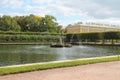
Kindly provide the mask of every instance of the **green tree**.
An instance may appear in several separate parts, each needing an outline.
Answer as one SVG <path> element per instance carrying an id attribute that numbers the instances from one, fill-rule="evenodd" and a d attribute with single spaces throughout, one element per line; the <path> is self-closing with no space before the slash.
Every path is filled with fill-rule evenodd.
<path id="1" fill-rule="evenodd" d="M 40 24 L 39 26 L 41 18 L 41 17 L 33 15 L 32 13 L 31 15 L 27 16 L 19 16 L 21 17 L 17 16 L 16 15 L 15 19 L 21 27 L 22 31 L 25 32 L 29 31 L 32 32 L 38 32 L 40 28 Z"/>
<path id="2" fill-rule="evenodd" d="M 0 17 L 0 31 L 19 31 L 21 30 L 23 32 L 45 32 L 56 33 L 60 33 L 62 28 L 62 26 L 57 24 L 56 18 L 50 15 L 45 15 L 45 17 L 36 16 L 36 15 L 31 14 L 27 16 L 16 16 L 12 18 L 13 17 L 7 16 Z"/>
<path id="3" fill-rule="evenodd" d="M 12 17 L 4 15 L 4 16 L 1 17 L 0 22 L 0 30 L 3 31 L 16 31 L 14 32 L 19 31 L 21 30 L 21 29 L 19 25 L 17 23 Z"/>
<path id="4" fill-rule="evenodd" d="M 48 15 L 44 15 L 46 16 L 44 18 L 43 16 L 40 24 L 40 31 L 43 32 L 49 32 L 54 33 L 59 32 L 60 28 L 61 30 L 61 25 L 60 27 L 56 21 L 56 18 L 52 16 Z"/>

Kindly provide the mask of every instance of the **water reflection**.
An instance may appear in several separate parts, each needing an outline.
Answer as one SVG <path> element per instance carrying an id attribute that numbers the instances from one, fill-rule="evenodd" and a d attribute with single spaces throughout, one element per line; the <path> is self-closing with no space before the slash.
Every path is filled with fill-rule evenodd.
<path id="1" fill-rule="evenodd" d="M 0 45 L 0 66 L 10 65 L 21 64 L 29 63 L 44 62 L 51 61 L 64 60 L 73 59 L 82 58 L 95 57 L 104 56 L 115 55 L 120 54 L 120 47 L 112 46 L 81 46 L 83 45 L 79 46 L 74 46 L 71 48 L 51 48 L 48 46 L 32 45 Z"/>

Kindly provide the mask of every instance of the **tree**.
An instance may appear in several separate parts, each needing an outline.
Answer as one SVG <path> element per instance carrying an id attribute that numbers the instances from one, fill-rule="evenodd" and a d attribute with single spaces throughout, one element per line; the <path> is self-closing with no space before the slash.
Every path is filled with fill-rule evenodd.
<path id="1" fill-rule="evenodd" d="M 0 30 L 3 31 L 16 31 L 14 32 L 19 31 L 21 30 L 21 29 L 19 25 L 17 23 L 12 17 L 4 15 L 4 16 L 1 17 L 0 24 Z"/>
<path id="2" fill-rule="evenodd" d="M 61 28 L 60 27 L 56 21 L 56 18 L 52 16 L 48 15 L 45 15 L 45 17 L 42 17 L 40 25 L 40 31 L 43 32 L 50 32 L 55 33 L 60 31 L 57 31 Z"/>
<path id="3" fill-rule="evenodd" d="M 45 15 L 45 17 L 36 16 L 36 15 L 31 14 L 27 16 L 17 16 L 13 17 L 13 18 L 9 16 L 5 16 L 5 15 L 2 17 L 0 17 L 0 30 L 3 31 L 19 31 L 21 30 L 23 32 L 45 32 L 56 33 L 60 33 L 62 28 L 62 26 L 58 25 L 58 24 L 55 17 L 54 17 L 50 15 Z"/>
<path id="4" fill-rule="evenodd" d="M 41 17 L 40 16 L 36 16 L 32 14 L 28 16 L 18 16 L 14 17 L 14 18 L 21 27 L 21 30 L 24 32 L 28 31 L 33 32 L 38 32 L 40 28 Z"/>

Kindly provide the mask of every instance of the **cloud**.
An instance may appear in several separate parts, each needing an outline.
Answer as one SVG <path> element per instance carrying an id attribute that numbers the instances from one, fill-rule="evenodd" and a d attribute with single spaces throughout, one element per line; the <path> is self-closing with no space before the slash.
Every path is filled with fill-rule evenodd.
<path id="1" fill-rule="evenodd" d="M 120 14 L 119 6 L 120 2 L 119 0 L 114 0 L 108 1 L 110 0 L 103 0 L 105 1 L 101 0 L 33 0 L 33 2 L 39 4 L 48 3 L 48 5 L 42 5 L 45 7 L 41 7 L 45 10 L 43 11 L 48 10 L 47 12 L 50 14 L 51 13 L 52 13 L 68 16 L 73 16 L 71 15 L 75 16 L 73 15 L 87 16 L 96 18 L 101 19 L 112 18 L 116 18 L 120 17 L 119 13 Z"/>
<path id="2" fill-rule="evenodd" d="M 3 6 L 11 8 L 19 8 L 23 6 L 23 11 L 25 8 L 25 11 L 29 11 L 42 14 L 53 14 L 53 13 L 55 14 L 67 16 L 72 16 L 76 15 L 93 17 L 96 18 L 100 19 L 111 18 L 119 18 L 120 16 L 120 12 L 119 8 L 120 0 L 103 0 L 105 1 L 101 0 L 5 0 L 1 1 L 0 5 Z M 23 5 L 24 3 L 24 7 Z"/>
<path id="3" fill-rule="evenodd" d="M 0 16 L 7 15 L 12 16 L 10 17 L 19 16 L 25 16 L 30 14 L 19 13 L 15 12 L 10 12 L 6 14 L 1 14 L 0 12 Z"/>
<path id="4" fill-rule="evenodd" d="M 22 14 L 24 15 L 29 14 L 27 15 L 32 14 L 44 16 L 45 14 L 49 14 L 57 17 L 58 18 L 59 16 L 64 17 L 59 19 L 60 23 L 62 23 L 63 20 L 60 19 L 65 19 L 64 22 L 63 22 L 65 25 L 65 21 L 66 19 L 66 23 L 69 23 L 79 19 L 79 20 L 83 18 L 87 20 L 90 20 L 91 18 L 91 22 L 94 18 L 94 22 L 96 20 L 98 22 L 107 22 L 111 24 L 116 23 L 114 24 L 119 24 L 120 22 L 120 11 L 119 9 L 120 5 L 120 0 L 1 0 L 0 4 L 1 8 L 0 7 L 1 13 L 2 14 L 20 15 Z M 9 10 L 11 10 L 11 11 L 10 13 Z M 12 11 L 13 10 L 14 8 L 14 11 Z M 67 19 L 66 17 L 67 15 Z M 76 17 L 77 15 L 77 19 Z M 3 9 L 5 10 L 2 10 Z M 68 19 L 70 20 L 67 20 Z"/>
<path id="5" fill-rule="evenodd" d="M 87 13 L 83 13 L 79 10 L 68 7 L 60 5 L 55 4 L 53 5 L 47 6 L 46 9 L 51 10 L 49 12 L 60 15 L 67 16 L 72 16 L 77 15 L 80 16 L 78 15 L 86 16 Z"/>
<path id="6" fill-rule="evenodd" d="M 0 17 L 4 15 L 5 14 L 0 13 Z"/>
<path id="7" fill-rule="evenodd" d="M 47 4 L 53 2 L 55 0 L 32 0 L 33 3 L 38 4 Z"/>
<path id="8" fill-rule="evenodd" d="M 89 21 L 93 21 L 96 22 L 94 21 L 101 23 L 115 24 L 119 24 L 120 22 L 120 17 L 119 19 L 120 15 L 119 16 L 120 12 L 119 7 L 120 1 L 118 0 L 114 0 L 108 1 L 110 0 L 103 0 L 105 1 L 101 0 L 32 0 L 35 2 L 33 3 L 40 4 L 45 4 L 43 5 L 38 5 L 30 6 L 32 5 L 26 6 L 26 10 L 33 12 L 37 14 L 42 14 L 42 15 L 46 14 L 59 15 L 72 17 L 76 16 L 81 17 L 79 16 L 85 17 L 90 17 L 85 19 L 92 19 Z M 62 20 L 58 21 L 61 23 L 62 23 Z M 73 21 L 69 21 L 73 23 L 75 21 L 71 20 Z M 63 24 L 65 24 L 64 21 Z"/>
<path id="9" fill-rule="evenodd" d="M 15 8 L 20 8 L 23 4 L 23 0 L 3 0 L 0 2 L 0 6 L 3 7 L 17 9 Z"/>
<path id="10" fill-rule="evenodd" d="M 119 13 L 120 14 L 119 6 L 120 8 L 119 3 L 120 5 L 120 0 L 103 0 L 105 1 L 101 0 L 63 0 L 65 1 L 58 0 L 58 2 L 56 2 L 63 6 L 65 6 L 71 8 L 75 10 L 78 10 L 82 12 L 83 13 L 87 13 L 87 15 L 92 17 L 104 19 L 105 18 L 116 18 L 120 17 Z"/>
<path id="11" fill-rule="evenodd" d="M 29 5 L 25 6 L 25 11 L 27 12 L 34 13 L 35 14 L 44 16 L 45 14 L 49 14 L 50 12 L 50 10 L 47 10 L 46 6 L 34 6 Z"/>
<path id="12" fill-rule="evenodd" d="M 35 6 L 27 5 L 25 8 L 26 11 L 30 11 L 41 14 L 53 14 L 57 15 L 70 16 L 78 16 L 76 15 L 81 16 L 87 16 L 87 13 L 82 13 L 80 10 L 68 7 L 60 5 L 54 4 L 48 4 L 50 5 L 42 6 Z"/>

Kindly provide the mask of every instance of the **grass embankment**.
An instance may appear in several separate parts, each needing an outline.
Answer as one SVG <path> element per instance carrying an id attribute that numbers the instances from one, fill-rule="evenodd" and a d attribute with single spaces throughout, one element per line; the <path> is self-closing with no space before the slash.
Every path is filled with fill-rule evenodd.
<path id="1" fill-rule="evenodd" d="M 82 65 L 90 64 L 95 63 L 103 62 L 116 61 L 120 60 L 119 57 L 120 56 L 110 56 L 112 57 L 108 57 L 94 58 L 87 59 L 75 60 L 66 61 L 58 62 L 54 62 L 39 64 L 27 65 L 23 66 L 22 64 L 22 66 L 18 66 L 8 67 L 0 68 L 0 75 L 4 75 L 11 74 L 20 73 L 32 71 L 43 70 L 56 68 L 67 67 L 75 66 Z"/>

